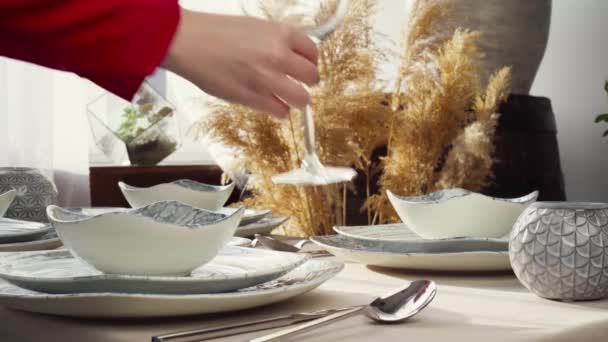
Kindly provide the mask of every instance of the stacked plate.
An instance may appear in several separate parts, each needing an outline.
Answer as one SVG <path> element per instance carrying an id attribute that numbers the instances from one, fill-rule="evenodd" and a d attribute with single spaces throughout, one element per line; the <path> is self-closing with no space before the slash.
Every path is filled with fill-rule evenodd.
<path id="1" fill-rule="evenodd" d="M 0 194 L 0 252 L 15 251 L 26 251 L 52 249 L 61 246 L 61 243 L 52 229 L 50 225 L 36 222 L 32 222 L 9 219 L 3 217 L 16 195 L 16 191 L 12 190 L 8 192 Z"/>
<path id="2" fill-rule="evenodd" d="M 221 213 L 194 208 L 180 202 L 164 201 L 134 209 L 67 209 L 51 206 L 47 210 L 51 223 L 58 232 L 68 250 L 4 253 L 0 253 L 0 305 L 33 312 L 81 317 L 135 318 L 215 313 L 245 309 L 282 301 L 312 290 L 338 273 L 343 267 L 339 262 L 314 260 L 307 255 L 233 246 L 250 241 L 232 236 L 240 222 L 257 219 L 260 213 L 252 212 L 246 217 L 244 209 L 231 209 Z"/>
<path id="3" fill-rule="evenodd" d="M 401 197 L 388 193 L 393 206 L 405 224 L 397 224 L 370 226 L 338 227 L 333 228 L 338 235 L 313 237 L 314 242 L 331 253 L 344 260 L 378 266 L 413 270 L 436 271 L 502 271 L 511 269 L 508 253 L 508 247 L 510 231 L 520 213 L 537 198 L 538 192 L 516 199 L 502 199 L 490 197 L 460 189 L 450 189 L 419 197 Z"/>
<path id="4" fill-rule="evenodd" d="M 270 210 L 263 210 L 247 209 L 244 214 L 239 226 L 235 232 L 235 236 L 240 237 L 251 237 L 257 234 L 268 234 L 283 224 L 288 221 L 288 217 L 273 216 Z M 222 208 L 215 211 L 222 213 L 228 214 L 237 210 L 233 208 Z"/>
<path id="5" fill-rule="evenodd" d="M 493 271 L 510 270 L 510 265 L 508 254 L 508 237 L 500 238 L 461 238 L 439 239 L 425 239 L 416 234 L 404 224 L 391 224 L 389 225 L 341 227 L 334 228 L 338 235 L 312 237 L 313 242 L 343 260 L 377 266 L 413 270 L 436 271 Z"/>
<path id="6" fill-rule="evenodd" d="M 0 217 L 0 252 L 25 251 L 47 250 L 57 248 L 62 245 L 57 235 L 50 225 L 36 222 L 23 221 L 4 218 Z"/>
<path id="7" fill-rule="evenodd" d="M 311 259 L 297 254 L 238 247 L 226 247 L 209 263 L 197 269 L 187 276 L 136 276 L 103 274 L 65 251 L 7 253 L 0 254 L 0 277 L 8 281 L 0 281 L 0 304 L 11 308 L 33 312 L 78 317 L 134 318 L 175 316 L 216 313 L 241 310 L 271 304 L 289 299 L 314 289 L 340 272 L 344 265 L 334 261 Z"/>

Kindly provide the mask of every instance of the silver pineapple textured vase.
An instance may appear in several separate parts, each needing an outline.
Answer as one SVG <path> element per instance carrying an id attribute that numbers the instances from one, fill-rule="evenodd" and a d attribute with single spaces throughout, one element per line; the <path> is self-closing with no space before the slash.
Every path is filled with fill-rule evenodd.
<path id="1" fill-rule="evenodd" d="M 49 222 L 46 213 L 46 206 L 57 203 L 58 193 L 55 184 L 37 169 L 29 168 L 5 167 L 0 167 L 0 193 L 8 192 L 12 189 L 16 190 L 16 195 L 12 203 L 6 212 L 5 217 L 10 218 L 30 221 Z"/>
<path id="2" fill-rule="evenodd" d="M 538 202 L 529 207 L 519 218 L 514 227 L 509 244 L 509 255 L 514 272 L 523 285 L 537 295 L 545 298 L 568 301 L 591 300 L 600 299 L 608 296 L 608 204 L 582 203 Z"/>

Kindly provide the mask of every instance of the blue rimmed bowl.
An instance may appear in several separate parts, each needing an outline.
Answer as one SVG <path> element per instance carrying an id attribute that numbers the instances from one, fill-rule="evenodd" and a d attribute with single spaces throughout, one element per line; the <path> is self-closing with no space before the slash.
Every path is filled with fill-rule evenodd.
<path id="1" fill-rule="evenodd" d="M 187 179 L 183 179 L 168 183 L 159 184 L 151 187 L 143 188 L 136 187 L 120 182 L 118 184 L 124 196 L 129 204 L 134 208 L 139 208 L 154 203 L 162 201 L 179 201 L 196 208 L 211 210 L 216 210 L 223 207 L 232 193 L 235 187 L 234 183 L 224 186 L 216 186 L 202 183 Z"/>
<path id="2" fill-rule="evenodd" d="M 174 201 L 156 202 L 138 209 L 113 211 L 94 215 L 80 213 L 55 206 L 48 206 L 47 211 L 48 217 L 64 244 L 73 255 L 80 258 L 100 271 L 110 274 L 141 275 L 185 275 L 214 258 L 217 254 L 230 240 L 238 226 L 245 209 L 241 208 L 230 215 L 221 214 L 192 207 L 183 203 Z"/>
<path id="3" fill-rule="evenodd" d="M 422 237 L 428 239 L 441 239 L 467 237 L 486 238 L 500 238 L 508 235 L 520 214 L 539 197 L 537 190 L 523 197 L 511 199 L 496 198 L 462 189 L 454 188 L 431 193 L 427 195 L 414 197 L 401 197 L 389 191 L 387 192 L 389 200 L 403 222 L 407 224 L 410 229 Z"/>

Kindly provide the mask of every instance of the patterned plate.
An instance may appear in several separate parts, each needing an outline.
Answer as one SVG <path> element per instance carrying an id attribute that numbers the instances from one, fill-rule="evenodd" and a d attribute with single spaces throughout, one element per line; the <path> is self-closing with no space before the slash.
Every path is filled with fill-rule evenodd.
<path id="1" fill-rule="evenodd" d="M 401 246 L 389 244 L 385 242 L 357 240 L 338 235 L 331 236 L 318 236 L 311 238 L 311 240 L 334 255 L 343 260 L 378 266 L 401 269 L 435 271 L 502 271 L 511 269 L 508 251 L 485 251 L 442 253 L 414 253 L 408 252 Z"/>
<path id="2" fill-rule="evenodd" d="M 51 230 L 51 225 L 37 222 L 24 221 L 6 218 L 0 218 L 0 243 L 15 243 L 35 240 L 45 235 Z"/>
<path id="3" fill-rule="evenodd" d="M 0 277 L 24 288 L 47 293 L 86 293 L 103 292 L 126 293 L 175 294 L 192 294 L 225 292 L 256 285 L 279 277 L 305 262 L 309 257 L 305 255 L 238 247 L 226 247 L 212 261 L 193 271 L 191 275 L 186 277 L 156 277 L 104 274 L 91 267 L 65 250 L 41 252 L 8 253 L 0 256 Z"/>
<path id="4" fill-rule="evenodd" d="M 500 239 L 492 238 L 462 238 L 440 239 L 424 239 L 412 231 L 404 224 L 388 224 L 386 225 L 364 226 L 338 226 L 334 227 L 334 231 L 341 235 L 357 240 L 372 242 L 381 242 L 388 248 L 395 250 L 401 250 L 410 253 L 447 253 L 460 252 L 483 251 L 508 251 L 508 236 Z"/>
<path id="5" fill-rule="evenodd" d="M 100 318 L 141 318 L 195 315 L 237 311 L 266 305 L 283 301 L 308 292 L 335 276 L 342 270 L 343 264 L 333 261 L 316 259 L 312 259 L 278 279 L 259 285 L 234 292 L 225 293 L 194 295 L 164 295 L 99 293 L 85 294 L 47 294 L 25 289 L 0 280 L 0 305 L 15 309 L 32 312 L 77 317 Z"/>
<path id="6" fill-rule="evenodd" d="M 240 227 L 245 226 L 257 222 L 270 215 L 271 211 L 270 210 L 266 210 L 246 209 L 242 219 L 241 218 Z M 227 215 L 231 215 L 239 208 L 234 208 L 225 207 L 215 211 Z"/>
<path id="7" fill-rule="evenodd" d="M 51 250 L 59 248 L 63 245 L 61 241 L 58 237 L 54 229 L 51 229 L 48 233 L 39 238 L 35 240 L 24 242 L 14 243 L 0 244 L 0 252 L 17 252 Z"/>
<path id="8" fill-rule="evenodd" d="M 271 232 L 289 220 L 289 217 L 265 217 L 259 221 L 248 225 L 241 226 L 235 231 L 235 236 L 246 237 L 250 237 L 256 234 L 267 234 Z"/>

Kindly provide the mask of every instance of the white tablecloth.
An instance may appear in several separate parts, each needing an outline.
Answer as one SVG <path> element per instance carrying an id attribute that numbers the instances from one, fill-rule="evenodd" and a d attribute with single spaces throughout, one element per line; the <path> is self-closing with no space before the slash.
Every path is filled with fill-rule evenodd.
<path id="1" fill-rule="evenodd" d="M 367 303 L 375 297 L 415 279 L 432 279 L 438 283 L 438 293 L 434 302 L 416 318 L 404 324 L 392 325 L 382 325 L 370 322 L 365 316 L 355 317 L 292 339 L 296 341 L 407 341 L 425 342 L 430 341 L 552 341 L 608 341 L 608 301 L 566 303 L 542 299 L 530 293 L 522 287 L 514 276 L 509 274 L 481 275 L 411 273 L 377 268 L 356 264 L 347 264 L 345 270 L 335 278 L 310 293 L 292 300 L 267 307 L 216 316 L 208 316 L 137 321 L 104 321 L 71 319 L 26 313 L 0 308 L 0 341 L 5 342 L 56 342 L 75 341 L 98 342 L 149 342 L 152 335 L 254 319 L 282 314 Z M 261 332 L 221 339 L 216 341 L 242 341 L 267 333 Z"/>

